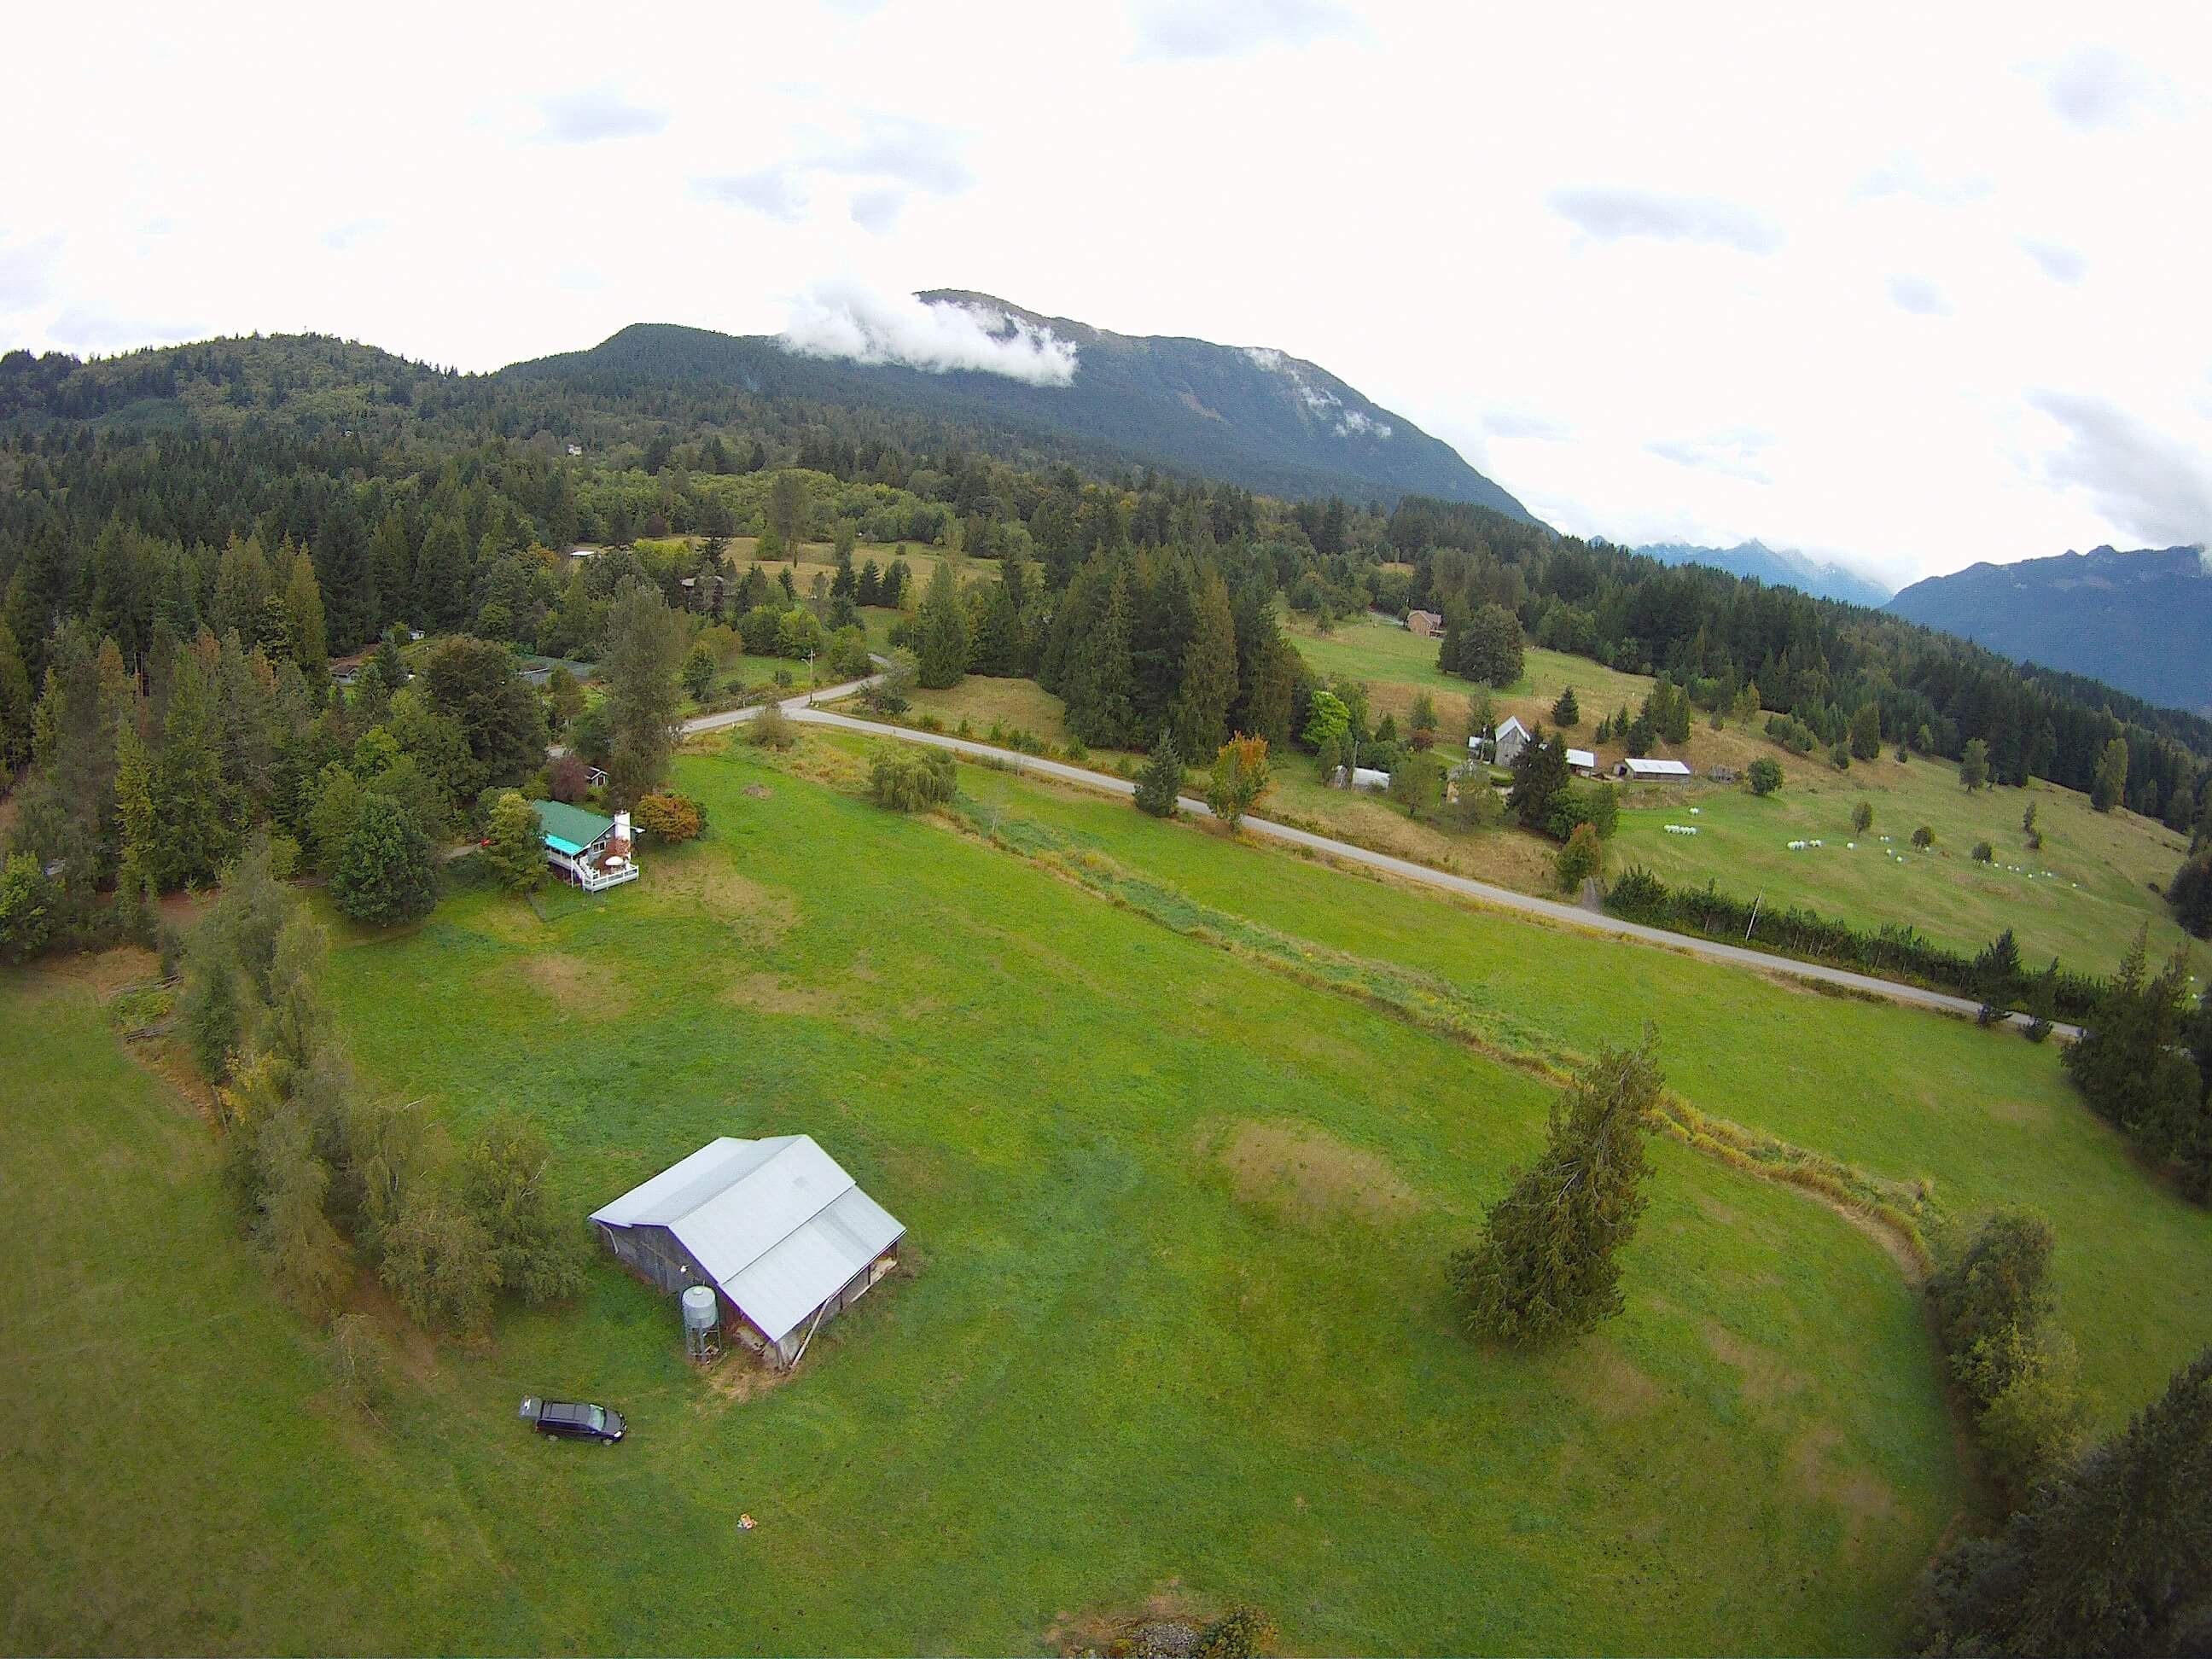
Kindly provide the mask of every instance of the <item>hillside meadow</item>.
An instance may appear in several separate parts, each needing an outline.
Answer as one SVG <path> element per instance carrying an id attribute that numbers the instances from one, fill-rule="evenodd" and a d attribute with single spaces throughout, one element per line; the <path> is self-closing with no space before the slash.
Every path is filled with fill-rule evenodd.
<path id="1" fill-rule="evenodd" d="M 1921 756 L 1898 763 L 1892 749 L 1840 773 L 1823 757 L 1793 757 L 1755 732 L 1731 725 L 1717 733 L 1701 714 L 1687 744 L 1652 752 L 1687 762 L 1702 777 L 1693 784 L 1638 786 L 1626 790 L 1620 832 L 1607 850 L 1611 869 L 1640 864 L 1671 884 L 1718 882 L 1724 890 L 1799 904 L 1870 927 L 1906 921 L 1937 941 L 1974 951 L 2009 926 L 2033 962 L 2057 956 L 2081 972 L 2108 973 L 2147 921 L 2155 953 L 2169 951 L 2185 939 L 2159 896 L 2186 851 L 2186 839 L 2126 809 L 2098 815 L 2081 793 L 2045 784 L 1965 792 L 1954 763 Z M 1404 719 L 1418 693 L 1428 691 L 1456 742 L 1470 684 L 1436 671 L 1437 643 L 1370 617 L 1347 620 L 1323 635 L 1292 617 L 1288 632 L 1316 673 L 1350 675 L 1369 684 L 1373 709 Z M 1407 823 L 1402 811 L 1376 802 L 1354 839 L 1449 869 L 1531 890 L 1549 890 L 1547 849 L 1511 833 L 1474 841 Z M 1551 709 L 1563 689 L 1575 687 L 1582 718 L 1568 740 L 1589 748 L 1599 720 L 1638 707 L 1655 683 L 1578 658 L 1529 647 L 1522 680 L 1496 692 L 1497 711 L 1552 728 Z M 1863 798 L 1875 809 L 1874 836 L 1892 836 L 1894 851 L 1909 855 L 1911 831 L 1924 823 L 1936 833 L 1935 852 L 1899 865 L 1882 855 L 1881 841 L 1851 850 L 1851 809 Z M 1701 779 L 1717 765 L 1743 770 L 1761 756 L 1783 765 L 1784 789 L 1765 799 Z M 1325 821 L 1328 793 L 1299 777 L 1286 779 L 1283 800 L 1304 819 Z M 2036 804 L 2043 849 L 2027 849 L 2021 820 L 2028 803 Z M 1626 753 L 1617 742 L 1594 747 L 1607 769 Z M 1995 866 L 1975 864 L 1970 851 L 1981 840 L 1991 842 Z M 1668 823 L 1698 827 L 1696 837 L 1667 833 Z M 1792 853 L 1789 842 L 1815 839 L 1826 846 Z"/>
<path id="2" fill-rule="evenodd" d="M 600 1260 L 573 1305 L 507 1316 L 481 1347 L 422 1339 L 370 1292 L 398 1383 L 388 1423 L 349 1418 L 331 1401 L 312 1334 L 270 1297 L 221 1193 L 217 1150 L 187 1098 L 126 1056 L 106 994 L 144 965 L 0 977 L 0 1069 L 29 1086 L 0 1158 L 40 1243 L 3 1291 L 12 1441 L 0 1488 L 30 1547 L 6 1600 L 9 1650 L 1039 1651 L 1141 1605 L 1268 1607 L 1292 1651 L 1880 1651 L 1899 1644 L 1912 1577 L 1974 1492 L 1960 1467 L 1918 1293 L 1877 1242 L 1809 1197 L 1657 1139 L 1652 1206 L 1627 1257 L 1627 1311 L 1585 1343 L 1531 1357 L 1469 1341 L 1454 1328 L 1443 1264 L 1541 1137 L 1550 1084 L 1285 962 L 1399 964 L 1484 1020 L 1500 1054 L 1565 1056 L 1658 1022 L 1669 1081 L 1691 1102 L 1930 1190 L 1923 1218 L 2027 1200 L 2058 1222 L 2062 1307 L 2112 1421 L 2146 1397 L 2208 1321 L 2208 1219 L 2153 1186 L 2066 1090 L 2051 1052 L 1927 1014 L 1814 995 L 1788 982 L 1477 912 L 1000 773 L 963 769 L 969 806 L 954 822 L 891 817 L 848 793 L 862 745 L 810 737 L 781 764 L 715 743 L 679 762 L 678 783 L 708 805 L 710 834 L 608 896 L 516 902 L 464 884 L 415 933 L 371 939 L 336 922 L 329 988 L 368 1088 L 416 1100 L 453 1135 L 513 1109 L 545 1125 L 561 1201 L 580 1214 L 713 1135 L 811 1132 L 910 1229 L 902 1273 L 823 1333 L 794 1379 L 760 1391 L 685 1367 L 672 1307 Z M 632 1437 L 613 1449 L 539 1443 L 514 1421 L 517 1397 L 546 1390 L 607 1400 L 631 1415 Z M 1273 958 L 1231 947 L 1243 929 L 1289 942 Z M 1087 874 L 1150 896 L 1116 903 L 1078 882 Z"/>

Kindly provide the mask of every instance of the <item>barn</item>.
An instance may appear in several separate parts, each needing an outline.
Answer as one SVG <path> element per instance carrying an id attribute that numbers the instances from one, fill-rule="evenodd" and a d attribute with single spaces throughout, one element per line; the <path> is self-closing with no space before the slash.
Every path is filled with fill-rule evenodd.
<path id="1" fill-rule="evenodd" d="M 674 1295 L 702 1283 L 715 1289 L 726 1329 L 779 1370 L 794 1364 L 816 1328 L 855 1301 L 895 1266 L 904 1229 L 808 1135 L 798 1134 L 760 1139 L 719 1138 L 592 1214 L 591 1221 L 615 1256 L 640 1278 Z"/>

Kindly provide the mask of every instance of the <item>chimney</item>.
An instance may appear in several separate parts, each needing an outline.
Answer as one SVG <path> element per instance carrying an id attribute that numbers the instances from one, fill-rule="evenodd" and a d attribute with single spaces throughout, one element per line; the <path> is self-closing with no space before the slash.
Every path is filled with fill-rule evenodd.
<path id="1" fill-rule="evenodd" d="M 626 845 L 632 841 L 631 820 L 629 812 L 626 810 L 617 812 L 614 822 L 613 839 Z"/>

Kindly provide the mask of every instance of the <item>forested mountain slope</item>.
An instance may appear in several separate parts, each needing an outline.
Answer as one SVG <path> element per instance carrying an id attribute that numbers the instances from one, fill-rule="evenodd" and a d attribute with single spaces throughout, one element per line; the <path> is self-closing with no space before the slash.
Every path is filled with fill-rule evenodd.
<path id="1" fill-rule="evenodd" d="M 1674 543 L 1640 545 L 1636 550 L 1669 565 L 1697 563 L 1761 580 L 1768 585 L 1793 587 L 1814 596 L 1877 608 L 1888 599 L 1891 590 L 1877 581 L 1839 564 L 1818 562 L 1796 550 L 1771 549 L 1754 538 L 1726 549 Z"/>
<path id="2" fill-rule="evenodd" d="M 2160 704 L 2212 713 L 2212 577 L 2198 549 L 2188 546 L 2122 552 L 2102 545 L 2092 550 L 2001 565 L 1981 563 L 1905 587 L 1887 606 L 1893 613 L 1979 643 L 2009 657 L 2099 679 Z"/>
<path id="3" fill-rule="evenodd" d="M 988 295 L 945 289 L 921 296 L 931 303 L 964 306 L 1074 345 L 1076 367 L 1067 385 L 1036 384 L 982 370 L 933 371 L 795 354 L 773 337 L 735 337 L 672 325 L 634 325 L 593 349 L 511 366 L 503 380 L 565 381 L 600 393 L 625 392 L 641 383 L 714 381 L 768 397 L 894 409 L 1049 438 L 1094 465 L 1148 465 L 1290 497 L 1333 494 L 1388 502 L 1413 492 L 1489 507 L 1516 519 L 1531 518 L 1520 502 L 1442 443 L 1316 365 L 1275 351 L 1222 345 L 1188 337 L 1123 336 L 1067 319 L 1044 317 Z"/>

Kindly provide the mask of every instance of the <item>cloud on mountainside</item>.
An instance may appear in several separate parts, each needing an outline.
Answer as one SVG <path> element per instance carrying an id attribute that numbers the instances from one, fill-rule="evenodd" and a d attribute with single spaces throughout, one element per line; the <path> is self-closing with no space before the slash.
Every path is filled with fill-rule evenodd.
<path id="1" fill-rule="evenodd" d="M 2086 256 L 2075 250 L 2054 242 L 2030 238 L 2021 240 L 2020 246 L 2051 280 L 2071 286 L 2079 283 L 2088 269 Z"/>
<path id="2" fill-rule="evenodd" d="M 1555 190 L 1545 198 L 1547 207 L 1588 235 L 1605 243 L 1634 237 L 1713 244 L 1757 255 L 1773 253 L 1783 243 L 1779 230 L 1751 210 L 1727 202 L 1622 188 L 1589 186 Z"/>
<path id="3" fill-rule="evenodd" d="M 896 365 L 933 373 L 969 370 L 994 374 L 1041 386 L 1072 384 L 1078 367 L 1078 348 L 1044 328 L 990 309 L 954 303 L 926 304 L 913 295 L 883 295 L 853 283 L 823 283 L 795 301 L 790 321 L 778 340 L 784 349 L 800 356 L 840 359 L 874 365 Z"/>
<path id="4" fill-rule="evenodd" d="M 2096 511 L 2125 532 L 2156 547 L 2194 544 L 2205 552 L 2208 569 L 2212 569 L 2212 470 L 2195 447 L 2166 436 L 2127 411 L 2100 398 L 2052 392 L 2031 393 L 2029 403 L 2066 429 L 2065 446 L 2045 459 L 2043 471 L 2051 483 L 2087 490 Z"/>
<path id="5" fill-rule="evenodd" d="M 1359 34 L 1364 30 L 1357 15 L 1333 0 L 1212 0 L 1212 3 L 1193 6 L 1182 0 L 1137 0 L 1131 11 L 1137 38 L 1133 57 L 1139 59 L 1187 60 L 1239 56 L 1269 46 L 1302 47 L 1323 38 Z"/>
<path id="6" fill-rule="evenodd" d="M 669 112 L 632 102 L 611 87 L 603 87 L 545 97 L 538 103 L 543 124 L 538 137 L 546 143 L 586 143 L 612 139 L 655 136 L 665 129 L 670 120 Z"/>

